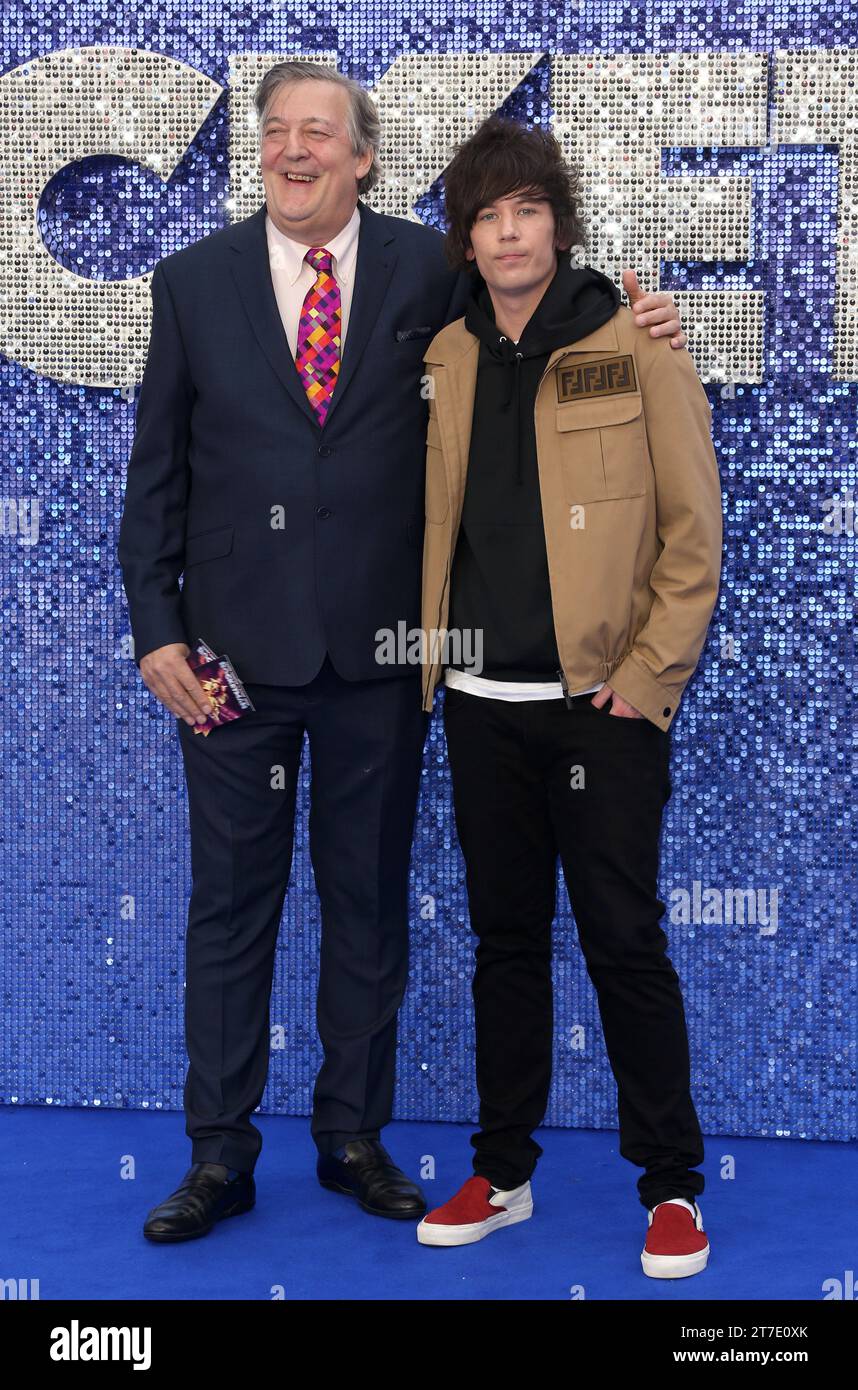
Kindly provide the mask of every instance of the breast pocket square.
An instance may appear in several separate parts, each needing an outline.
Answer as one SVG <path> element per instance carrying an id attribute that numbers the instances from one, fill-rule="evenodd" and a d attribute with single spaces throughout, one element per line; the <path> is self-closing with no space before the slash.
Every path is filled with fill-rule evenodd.
<path id="1" fill-rule="evenodd" d="M 434 329 L 430 326 L 418 326 L 411 328 L 397 329 L 395 335 L 396 341 L 401 342 L 427 338 L 433 335 Z"/>

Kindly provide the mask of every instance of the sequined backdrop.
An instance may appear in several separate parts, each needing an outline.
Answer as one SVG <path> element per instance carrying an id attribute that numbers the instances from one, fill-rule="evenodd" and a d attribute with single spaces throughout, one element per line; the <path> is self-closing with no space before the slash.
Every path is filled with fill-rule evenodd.
<path id="1" fill-rule="evenodd" d="M 59 12 L 42 1 L 3 8 L 0 92 L 0 411 L 2 415 L 2 721 L 3 1042 L 0 1100 L 8 1103 L 181 1109 L 183 932 L 190 873 L 184 781 L 172 721 L 145 692 L 134 665 L 115 546 L 148 324 L 148 273 L 161 256 L 253 211 L 261 199 L 247 106 L 254 82 L 272 59 L 324 55 L 374 90 L 385 127 L 388 180 L 370 199 L 378 208 L 440 225 L 440 177 L 453 147 L 492 109 L 553 126 L 585 168 L 591 234 L 586 259 L 615 276 L 631 265 L 645 286 L 674 290 L 712 406 L 726 513 L 722 589 L 705 652 L 673 727 L 673 789 L 663 836 L 662 893 L 672 957 L 684 986 L 697 1108 L 705 1132 L 842 1139 L 856 1136 L 854 968 L 855 963 L 854 672 L 858 242 L 854 193 L 858 16 L 853 8 L 777 3 L 711 6 L 533 3 L 290 5 L 73 3 Z M 402 1014 L 397 1116 L 473 1120 L 470 952 L 462 867 L 452 826 L 440 720 L 428 740 L 412 876 L 412 974 Z M 295 867 L 281 930 L 272 1012 L 272 1062 L 263 1110 L 307 1114 L 319 1055 L 313 1023 L 318 917 L 306 847 L 306 771 Z M 556 1063 L 549 1124 L 614 1127 L 616 1094 L 563 885 L 555 931 Z"/>

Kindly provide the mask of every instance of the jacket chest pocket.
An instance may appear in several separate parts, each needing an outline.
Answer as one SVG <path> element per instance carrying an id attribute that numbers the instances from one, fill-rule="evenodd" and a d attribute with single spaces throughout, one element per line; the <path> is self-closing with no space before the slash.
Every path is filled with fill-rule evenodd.
<path id="1" fill-rule="evenodd" d="M 440 429 L 436 416 L 430 416 L 427 431 L 425 506 L 426 517 L 430 522 L 441 523 L 446 519 L 449 509 L 449 500 L 443 451 L 441 443 Z"/>
<path id="2" fill-rule="evenodd" d="M 647 447 L 641 393 L 629 393 L 598 400 L 584 400 L 556 406 L 555 425 L 566 500 L 571 504 L 640 496 L 646 492 Z"/>

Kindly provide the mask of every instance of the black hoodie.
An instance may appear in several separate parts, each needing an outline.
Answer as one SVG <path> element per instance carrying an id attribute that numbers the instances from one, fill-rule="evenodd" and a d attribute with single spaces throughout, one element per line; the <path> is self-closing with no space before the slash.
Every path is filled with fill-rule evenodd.
<path id="1" fill-rule="evenodd" d="M 555 680 L 560 663 L 556 647 L 537 466 L 534 420 L 535 394 L 551 352 L 588 334 L 614 315 L 620 303 L 620 291 L 608 277 L 593 268 L 572 266 L 569 251 L 559 254 L 557 271 L 516 344 L 499 332 L 486 282 L 476 272 L 464 321 L 466 329 L 480 340 L 469 462 L 461 523 L 453 564 L 448 628 L 457 632 L 482 630 L 483 677 L 519 681 Z M 468 669 L 462 661 L 453 661 L 455 669 Z"/>

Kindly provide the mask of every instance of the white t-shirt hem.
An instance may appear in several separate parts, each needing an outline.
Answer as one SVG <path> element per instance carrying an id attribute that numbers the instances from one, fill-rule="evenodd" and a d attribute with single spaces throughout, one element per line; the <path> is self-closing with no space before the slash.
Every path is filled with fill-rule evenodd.
<path id="1" fill-rule="evenodd" d="M 563 691 L 560 681 L 542 682 L 518 682 L 490 679 L 448 667 L 445 673 L 444 684 L 473 695 L 510 701 L 539 700 L 563 698 Z M 594 693 L 600 689 L 605 682 L 601 682 L 586 689 L 572 692 L 571 696 Z"/>

